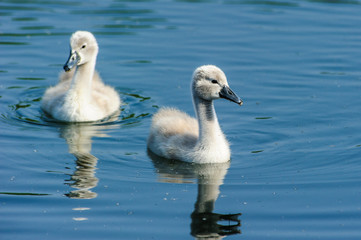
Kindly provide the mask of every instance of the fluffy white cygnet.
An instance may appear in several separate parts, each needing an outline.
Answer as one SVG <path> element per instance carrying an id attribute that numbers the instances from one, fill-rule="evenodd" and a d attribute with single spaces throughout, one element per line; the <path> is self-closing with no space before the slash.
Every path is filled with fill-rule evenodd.
<path id="1" fill-rule="evenodd" d="M 68 60 L 64 66 L 65 73 L 61 74 L 59 83 L 55 86 L 48 88 L 45 93 L 42 100 L 42 109 L 54 118 L 61 121 L 70 122 L 83 122 L 100 120 L 118 111 L 121 103 L 118 93 L 111 87 L 104 84 L 98 74 L 95 70 L 96 60 L 98 52 L 98 45 L 96 40 L 92 33 L 84 31 L 77 31 L 71 36 L 70 41 L 71 52 Z"/>
<path id="2" fill-rule="evenodd" d="M 188 162 L 201 163 L 218 163 L 230 161 L 230 147 L 219 125 L 213 104 L 213 100 L 221 98 L 225 98 L 242 106 L 242 100 L 229 88 L 226 77 L 222 70 L 215 66 L 211 65 L 206 65 L 200 67 L 195 70 L 191 84 L 191 88 L 196 115 L 197 119 L 191 117 L 185 113 L 173 108 L 162 108 L 153 116 L 148 143 L 148 148 L 154 153 L 160 156 L 171 159 L 176 159 Z"/>

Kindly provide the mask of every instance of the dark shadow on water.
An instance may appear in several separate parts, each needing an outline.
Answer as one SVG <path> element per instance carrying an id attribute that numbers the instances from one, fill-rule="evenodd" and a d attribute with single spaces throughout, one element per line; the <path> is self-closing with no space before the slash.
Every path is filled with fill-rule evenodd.
<path id="1" fill-rule="evenodd" d="M 223 184 L 223 181 L 231 162 L 214 164 L 197 164 L 187 163 L 175 160 L 170 160 L 157 156 L 148 150 L 148 155 L 152 161 L 159 177 L 158 181 L 162 182 L 181 183 L 194 183 L 197 179 L 198 191 L 194 209 L 191 215 L 191 235 L 197 239 L 221 239 L 225 236 L 229 235 L 240 234 L 241 221 L 239 218 L 242 213 L 224 214 L 214 213 L 215 203 L 220 193 L 219 187 Z M 228 222 L 228 224 L 223 223 Z"/>
<path id="2" fill-rule="evenodd" d="M 308 0 L 308 2 L 324 3 L 331 4 L 352 4 L 359 5 L 360 3 L 360 1 L 354 0 Z"/>
<path id="3" fill-rule="evenodd" d="M 222 2 L 226 4 L 233 4 L 252 5 L 260 5 L 269 6 L 288 7 L 297 7 L 300 5 L 294 1 L 285 1 L 265 0 L 226 0 Z M 177 2 L 196 3 L 218 3 L 218 1 L 212 0 L 176 0 Z"/>
<path id="4" fill-rule="evenodd" d="M 51 194 L 35 193 L 30 193 L 26 192 L 28 193 L 16 192 L 0 192 L 0 194 L 5 195 L 20 196 L 47 196 Z"/>

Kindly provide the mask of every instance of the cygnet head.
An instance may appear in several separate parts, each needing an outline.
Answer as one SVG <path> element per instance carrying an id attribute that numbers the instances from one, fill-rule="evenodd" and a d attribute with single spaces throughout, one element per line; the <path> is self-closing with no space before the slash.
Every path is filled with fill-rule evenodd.
<path id="1" fill-rule="evenodd" d="M 216 66 L 212 65 L 206 65 L 199 67 L 195 70 L 193 74 L 192 89 L 193 95 L 201 99 L 210 101 L 221 98 L 225 98 L 242 106 L 243 102 L 230 88 L 228 84 L 227 79 L 224 73 L 221 69 Z"/>
<path id="2" fill-rule="evenodd" d="M 74 33 L 73 33 L 70 39 L 70 55 L 68 60 L 64 66 L 64 70 L 66 71 L 70 71 L 74 66 L 78 66 L 86 63 L 90 61 L 95 61 L 96 57 L 98 53 L 98 45 L 96 40 L 93 34 L 89 32 L 85 31 L 78 31 Z"/>

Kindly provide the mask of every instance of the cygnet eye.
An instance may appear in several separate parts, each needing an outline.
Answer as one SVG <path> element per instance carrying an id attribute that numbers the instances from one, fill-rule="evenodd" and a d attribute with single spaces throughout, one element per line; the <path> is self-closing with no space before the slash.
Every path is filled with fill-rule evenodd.
<path id="1" fill-rule="evenodd" d="M 86 48 L 86 44 L 85 44 L 81 46 L 82 49 Z"/>
<path id="2" fill-rule="evenodd" d="M 218 84 L 218 81 L 214 79 L 210 81 L 214 84 Z"/>

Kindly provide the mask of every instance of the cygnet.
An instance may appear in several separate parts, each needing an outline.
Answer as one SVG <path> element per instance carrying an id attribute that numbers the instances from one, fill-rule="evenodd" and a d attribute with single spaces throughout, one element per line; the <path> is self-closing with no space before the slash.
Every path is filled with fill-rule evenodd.
<path id="1" fill-rule="evenodd" d="M 219 68 L 213 65 L 205 65 L 198 68 L 194 71 L 191 87 L 193 102 L 197 119 L 191 117 L 185 113 L 175 108 L 162 108 L 153 116 L 147 145 L 152 152 L 160 156 L 170 159 L 175 159 L 187 162 L 202 163 L 220 163 L 229 161 L 231 156 L 229 144 L 219 125 L 215 110 L 214 109 L 213 100 L 221 98 L 227 99 L 240 105 L 244 102 L 230 89 L 224 72 Z"/>
<path id="2" fill-rule="evenodd" d="M 65 73 L 60 76 L 60 80 L 57 85 L 47 89 L 42 99 L 42 109 L 54 118 L 61 121 L 70 122 L 87 122 L 100 120 L 119 111 L 121 101 L 117 92 L 111 87 L 104 84 L 98 74 L 95 70 L 96 60 L 98 52 L 98 45 L 96 40 L 92 33 L 84 31 L 77 31 L 70 37 L 70 45 L 71 49 L 69 58 L 64 66 Z"/>

